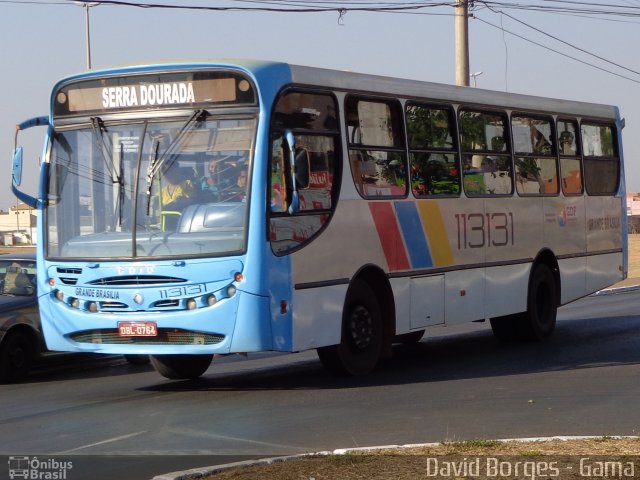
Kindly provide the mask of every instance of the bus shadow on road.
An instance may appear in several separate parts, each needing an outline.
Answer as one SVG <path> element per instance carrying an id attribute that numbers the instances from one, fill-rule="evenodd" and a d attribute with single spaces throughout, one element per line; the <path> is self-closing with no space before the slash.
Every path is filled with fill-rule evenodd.
<path id="1" fill-rule="evenodd" d="M 517 375 L 640 364 L 640 317 L 625 316 L 602 319 L 582 319 L 560 320 L 552 337 L 545 341 L 503 343 L 495 339 L 488 326 L 465 333 L 428 335 L 419 343 L 407 345 L 393 345 L 393 358 L 382 360 L 374 372 L 362 377 L 335 377 L 324 370 L 316 357 L 306 353 L 302 359 L 293 354 L 290 362 L 273 366 L 257 365 L 253 370 L 250 363 L 237 363 L 238 368 L 229 363 L 216 373 L 216 362 L 199 380 L 169 381 L 143 387 L 139 390 L 162 391 L 240 391 L 263 390 L 354 389 L 376 386 L 438 382 Z"/>

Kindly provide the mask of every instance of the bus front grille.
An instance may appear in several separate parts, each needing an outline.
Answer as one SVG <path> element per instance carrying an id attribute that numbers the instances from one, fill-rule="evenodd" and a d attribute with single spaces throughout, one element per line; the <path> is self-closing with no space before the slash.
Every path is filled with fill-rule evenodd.
<path id="1" fill-rule="evenodd" d="M 87 282 L 87 285 L 112 286 L 136 286 L 157 285 L 183 283 L 187 281 L 186 279 L 175 277 L 171 277 L 152 275 L 129 275 L 127 276 L 107 277 Z"/>
<path id="2" fill-rule="evenodd" d="M 99 329 L 76 332 L 69 336 L 72 340 L 79 343 L 116 344 L 157 345 L 213 345 L 222 342 L 226 337 L 221 334 L 196 332 L 180 329 L 173 329 L 159 328 L 157 336 L 153 337 L 141 336 L 120 336 L 117 329 Z"/>

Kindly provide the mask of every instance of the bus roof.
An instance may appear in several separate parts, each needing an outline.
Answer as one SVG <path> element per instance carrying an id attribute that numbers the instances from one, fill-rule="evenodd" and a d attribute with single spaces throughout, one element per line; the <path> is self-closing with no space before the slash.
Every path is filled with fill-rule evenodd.
<path id="1" fill-rule="evenodd" d="M 291 65 L 292 82 L 313 85 L 322 85 L 341 90 L 389 94 L 407 98 L 418 98 L 436 101 L 501 107 L 516 110 L 539 111 L 570 115 L 618 119 L 618 108 L 614 106 L 583 102 L 502 92 L 421 81 L 404 79 L 303 66 Z"/>
<path id="2" fill-rule="evenodd" d="M 68 77 L 58 82 L 54 91 L 63 84 L 83 79 L 139 73 L 212 68 L 231 68 L 246 71 L 260 81 L 282 82 L 282 86 L 289 83 L 376 95 L 392 95 L 403 98 L 413 98 L 446 103 L 470 104 L 481 106 L 550 113 L 619 120 L 619 109 L 614 106 L 586 102 L 518 94 L 415 80 L 405 79 L 307 66 L 289 64 L 282 62 L 240 59 L 212 59 L 180 62 L 132 65 L 90 71 Z"/>

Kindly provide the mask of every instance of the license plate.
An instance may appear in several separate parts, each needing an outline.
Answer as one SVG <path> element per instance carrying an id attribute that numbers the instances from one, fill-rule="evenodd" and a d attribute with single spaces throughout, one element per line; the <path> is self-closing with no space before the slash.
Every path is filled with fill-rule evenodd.
<path id="1" fill-rule="evenodd" d="M 156 322 L 118 322 L 118 332 L 119 336 L 158 336 L 157 326 Z"/>

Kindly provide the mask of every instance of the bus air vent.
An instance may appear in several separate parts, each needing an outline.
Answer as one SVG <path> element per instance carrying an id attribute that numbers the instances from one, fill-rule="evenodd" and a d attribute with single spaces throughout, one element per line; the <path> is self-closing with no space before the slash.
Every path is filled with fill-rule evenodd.
<path id="1" fill-rule="evenodd" d="M 100 302 L 100 310 L 102 311 L 119 310 L 128 309 L 128 305 L 124 303 L 118 302 L 110 302 L 104 301 L 106 302 Z"/>
<path id="2" fill-rule="evenodd" d="M 76 285 L 78 281 L 78 279 L 77 278 L 67 277 L 59 277 L 59 279 L 63 284 L 68 285 Z"/>
<path id="3" fill-rule="evenodd" d="M 209 333 L 170 328 L 159 328 L 157 336 L 151 337 L 119 336 L 117 329 L 100 329 L 81 331 L 73 333 L 69 336 L 74 342 L 83 343 L 119 344 L 156 345 L 211 345 L 221 343 L 225 338 L 225 334 Z"/>
<path id="4" fill-rule="evenodd" d="M 173 307 L 174 308 L 179 307 L 180 304 L 178 299 L 170 299 L 168 300 L 161 300 L 154 303 L 153 306 L 159 308 L 169 308 Z"/>
<path id="5" fill-rule="evenodd" d="M 57 267 L 57 273 L 63 274 L 67 274 L 80 275 L 82 272 L 82 268 L 66 267 Z"/>
<path id="6" fill-rule="evenodd" d="M 86 284 L 90 285 L 113 286 L 134 286 L 157 285 L 168 284 L 183 283 L 187 281 L 181 278 L 150 275 L 132 275 L 126 276 L 107 277 L 91 281 Z"/>

